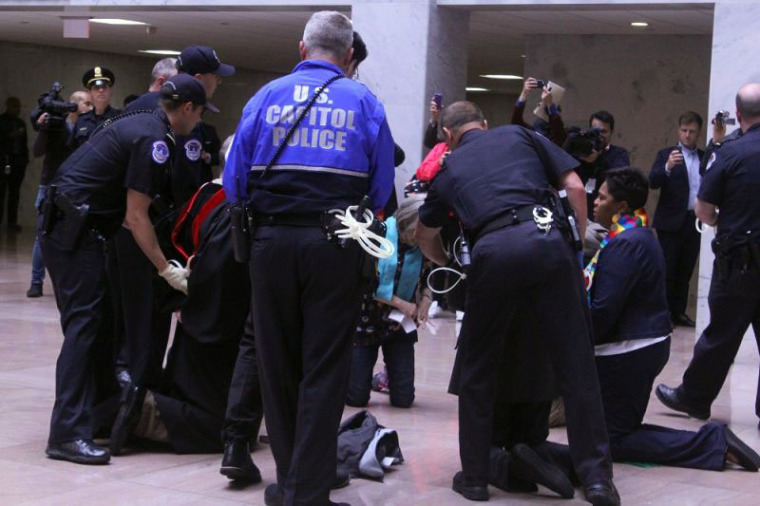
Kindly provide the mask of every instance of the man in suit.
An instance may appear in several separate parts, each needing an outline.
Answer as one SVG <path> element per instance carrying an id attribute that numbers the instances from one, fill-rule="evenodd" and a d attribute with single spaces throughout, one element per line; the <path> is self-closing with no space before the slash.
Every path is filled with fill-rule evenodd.
<path id="1" fill-rule="evenodd" d="M 694 206 L 700 182 L 699 166 L 704 153 L 696 145 L 704 122 L 699 114 L 689 111 L 679 117 L 678 144 L 659 151 L 649 176 L 651 189 L 661 189 L 652 227 L 657 230 L 659 241 L 662 247 L 666 263 L 666 278 L 667 296 L 670 313 L 674 324 L 693 328 L 696 324 L 686 313 L 689 284 L 699 254 L 700 237 L 695 227 L 695 219 Z"/>

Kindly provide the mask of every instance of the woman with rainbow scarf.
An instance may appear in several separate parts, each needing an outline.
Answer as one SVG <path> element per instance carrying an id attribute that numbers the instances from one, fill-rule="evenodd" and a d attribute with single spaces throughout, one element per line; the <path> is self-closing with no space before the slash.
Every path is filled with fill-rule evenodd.
<path id="1" fill-rule="evenodd" d="M 644 206 L 648 195 L 648 180 L 638 168 L 621 168 L 609 172 L 594 204 L 594 215 L 600 224 L 611 229 L 585 271 L 587 290 L 594 330 L 596 362 L 613 460 L 643 462 L 709 470 L 724 470 L 730 462 L 752 471 L 758 471 L 760 457 L 724 424 L 708 423 L 697 432 L 672 429 L 642 423 L 655 379 L 668 361 L 672 328 L 666 297 L 664 256 L 654 233 L 647 227 L 648 219 Z"/>

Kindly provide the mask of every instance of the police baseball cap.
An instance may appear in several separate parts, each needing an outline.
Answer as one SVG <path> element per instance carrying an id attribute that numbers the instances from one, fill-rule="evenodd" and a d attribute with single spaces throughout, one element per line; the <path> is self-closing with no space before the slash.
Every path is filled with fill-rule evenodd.
<path id="1" fill-rule="evenodd" d="M 107 85 L 112 87 L 115 83 L 115 76 L 113 72 L 104 67 L 96 66 L 89 70 L 83 75 L 82 82 L 85 87 L 89 89 L 93 87 L 98 87 Z"/>
<path id="2" fill-rule="evenodd" d="M 185 74 L 178 74 L 168 79 L 162 86 L 160 92 L 162 98 L 168 99 L 182 103 L 191 102 L 196 105 L 202 105 L 207 109 L 213 112 L 219 112 L 219 109 L 208 102 L 205 91 L 202 84 L 195 77 Z"/>
<path id="3" fill-rule="evenodd" d="M 179 71 L 190 75 L 212 73 L 222 77 L 228 77 L 235 74 L 235 67 L 221 62 L 212 47 L 192 45 L 185 48 L 177 58 L 177 67 Z"/>

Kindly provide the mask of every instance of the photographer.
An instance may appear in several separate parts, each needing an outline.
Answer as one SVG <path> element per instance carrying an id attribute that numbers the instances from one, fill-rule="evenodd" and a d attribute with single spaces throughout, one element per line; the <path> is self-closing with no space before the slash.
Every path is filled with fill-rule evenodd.
<path id="1" fill-rule="evenodd" d="M 524 81 L 523 89 L 514 107 L 511 120 L 511 124 L 518 125 L 534 130 L 544 135 L 557 145 L 562 146 L 566 138 L 564 123 L 562 119 L 560 110 L 558 105 L 554 104 L 552 95 L 547 86 L 548 82 L 530 77 Z M 535 119 L 533 127 L 524 122 L 524 113 L 529 92 L 533 89 L 541 89 L 541 106 L 544 107 L 549 118 L 548 124 L 539 118 Z"/>
<path id="2" fill-rule="evenodd" d="M 75 125 L 78 117 L 92 109 L 90 93 L 86 91 L 75 91 L 69 98 L 69 103 L 75 104 L 77 109 L 69 113 L 64 117 L 56 113 L 43 112 L 40 108 L 33 114 L 33 118 L 40 112 L 34 123 L 34 128 L 39 131 L 33 146 L 33 155 L 37 158 L 44 156 L 41 175 L 35 206 L 38 212 L 47 187 L 61 165 L 71 152 L 69 145 L 69 141 L 73 134 Z M 27 293 L 27 297 L 34 298 L 42 296 L 42 288 L 45 272 L 45 267 L 39 245 L 39 240 L 35 236 L 32 258 L 32 268 L 31 285 Z"/>

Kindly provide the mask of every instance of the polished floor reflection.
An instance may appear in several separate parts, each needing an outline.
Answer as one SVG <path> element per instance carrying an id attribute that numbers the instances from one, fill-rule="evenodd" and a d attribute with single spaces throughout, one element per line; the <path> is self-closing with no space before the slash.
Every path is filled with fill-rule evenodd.
<path id="1" fill-rule="evenodd" d="M 62 337 L 51 286 L 46 279 L 43 298 L 27 300 L 25 293 L 29 285 L 32 236 L 28 230 L 18 235 L 7 235 L 4 227 L 0 239 L 0 504 L 68 505 L 159 504 L 180 505 L 263 504 L 263 488 L 274 478 L 274 464 L 268 448 L 263 444 L 253 455 L 264 476 L 263 484 L 241 489 L 231 487 L 218 470 L 221 456 L 138 453 L 113 458 L 109 466 L 87 467 L 46 459 L 44 452 L 54 388 L 54 367 Z M 459 468 L 457 430 L 456 399 L 445 392 L 454 355 L 455 329 L 453 317 L 433 320 L 438 327 L 436 336 L 423 330 L 417 348 L 417 399 L 412 410 L 391 408 L 385 395 L 373 394 L 369 408 L 381 423 L 398 431 L 406 463 L 391 471 L 383 483 L 355 479 L 349 487 L 333 493 L 333 499 L 357 505 L 429 505 L 470 504 L 450 490 L 451 478 Z M 709 504 L 758 505 L 760 474 L 740 471 L 710 472 L 652 466 L 615 464 L 615 476 L 624 504 Z M 714 420 L 724 421 L 753 448 L 760 451 L 760 439 L 754 407 L 758 373 L 758 353 L 752 339 L 745 339 L 728 381 L 712 410 Z M 695 336 L 679 328 L 674 337 L 670 361 L 659 380 L 676 385 L 690 357 Z M 492 502 L 567 504 L 583 504 L 579 490 L 574 501 L 562 501 L 542 488 L 538 495 L 508 494 L 492 488 Z M 666 411 L 652 395 L 647 421 L 680 428 L 697 429 L 701 423 Z M 551 438 L 560 442 L 565 439 L 564 429 L 553 429 Z"/>

